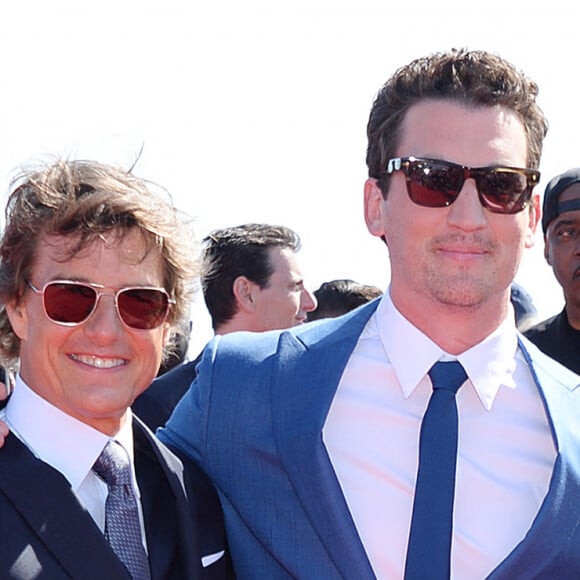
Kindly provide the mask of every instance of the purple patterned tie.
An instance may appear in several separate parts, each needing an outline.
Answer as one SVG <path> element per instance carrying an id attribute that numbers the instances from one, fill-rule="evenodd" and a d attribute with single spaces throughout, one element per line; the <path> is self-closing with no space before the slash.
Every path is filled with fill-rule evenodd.
<path id="1" fill-rule="evenodd" d="M 108 486 L 108 494 L 105 506 L 105 535 L 115 553 L 128 570 L 133 580 L 150 580 L 150 575 L 148 558 L 143 545 L 137 502 L 132 488 L 130 464 L 126 452 L 121 445 L 114 441 L 109 441 L 92 468 Z"/>

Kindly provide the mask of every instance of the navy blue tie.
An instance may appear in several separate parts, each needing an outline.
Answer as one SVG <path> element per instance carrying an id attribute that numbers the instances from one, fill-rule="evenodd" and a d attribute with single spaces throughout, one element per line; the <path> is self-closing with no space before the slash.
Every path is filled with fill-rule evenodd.
<path id="1" fill-rule="evenodd" d="M 444 580 L 450 578 L 450 563 L 454 496 L 457 455 L 458 421 L 456 398 L 456 392 L 468 377 L 458 361 L 449 362 L 437 362 L 428 373 L 432 381 L 433 391 L 422 422 L 420 438 L 419 461 L 405 571 L 405 580 Z"/>
<path id="2" fill-rule="evenodd" d="M 105 535 L 115 553 L 127 569 L 134 580 L 150 580 L 148 557 L 143 546 L 137 501 L 132 487 L 130 466 L 127 454 L 121 445 L 114 441 L 109 441 L 93 466 L 93 470 L 104 480 L 108 487 L 108 494 L 105 507 Z"/>

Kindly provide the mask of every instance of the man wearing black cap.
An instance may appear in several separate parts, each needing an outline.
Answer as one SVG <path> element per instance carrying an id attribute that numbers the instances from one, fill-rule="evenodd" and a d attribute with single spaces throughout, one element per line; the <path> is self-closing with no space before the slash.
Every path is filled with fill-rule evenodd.
<path id="1" fill-rule="evenodd" d="M 563 290 L 565 299 L 564 309 L 557 315 L 529 329 L 525 335 L 547 354 L 580 375 L 580 168 L 574 168 L 552 179 L 548 184 L 544 195 L 542 223 L 545 243 L 545 258 L 552 267 L 555 275 Z"/>

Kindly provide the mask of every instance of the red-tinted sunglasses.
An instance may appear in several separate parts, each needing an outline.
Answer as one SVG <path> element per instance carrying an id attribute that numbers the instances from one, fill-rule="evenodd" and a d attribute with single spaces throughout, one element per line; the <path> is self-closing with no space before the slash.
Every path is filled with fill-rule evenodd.
<path id="1" fill-rule="evenodd" d="M 40 290 L 28 280 L 27 285 L 37 294 L 42 295 L 45 314 L 53 322 L 67 326 L 75 326 L 83 323 L 91 316 L 96 309 L 102 295 L 114 295 L 116 310 L 122 322 L 129 328 L 139 330 L 147 330 L 159 327 L 166 319 L 171 305 L 175 303 L 164 289 L 151 287 L 129 287 L 120 289 L 115 292 L 103 292 L 104 286 L 67 280 L 57 280 L 46 283 Z"/>
<path id="2" fill-rule="evenodd" d="M 505 214 L 514 214 L 522 211 L 531 198 L 533 189 L 540 179 L 540 173 L 532 169 L 496 166 L 472 168 L 442 160 L 412 157 L 389 159 L 385 173 L 390 174 L 396 171 L 401 171 L 405 174 L 407 191 L 410 199 L 418 205 L 428 207 L 445 207 L 451 205 L 458 197 L 466 179 L 472 178 L 475 182 L 481 205 L 494 213 Z"/>

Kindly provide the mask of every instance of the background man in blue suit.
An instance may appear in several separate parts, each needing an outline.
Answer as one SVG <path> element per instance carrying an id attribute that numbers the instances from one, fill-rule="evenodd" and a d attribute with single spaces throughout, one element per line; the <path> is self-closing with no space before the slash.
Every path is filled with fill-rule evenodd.
<path id="1" fill-rule="evenodd" d="M 383 239 L 388 246 L 392 281 L 383 298 L 342 317 L 280 332 L 259 334 L 237 333 L 215 338 L 205 350 L 197 380 L 179 404 L 161 437 L 195 457 L 214 481 L 221 496 L 235 567 L 240 578 L 401 578 L 405 571 L 410 530 L 415 526 L 414 510 L 421 424 L 432 393 L 431 368 L 440 361 L 459 361 L 467 376 L 456 397 L 459 419 L 455 485 L 451 540 L 447 573 L 424 572 L 422 578 L 568 578 L 580 576 L 580 378 L 544 355 L 516 331 L 509 292 L 524 249 L 532 245 L 540 213 L 539 197 L 534 190 L 547 123 L 536 102 L 537 85 L 500 57 L 485 52 L 456 50 L 421 58 L 398 70 L 378 93 L 368 120 L 368 178 L 364 187 L 365 220 L 370 233 Z M 418 547 L 426 555 L 435 536 Z M 433 486 L 421 497 L 428 505 Z"/>

